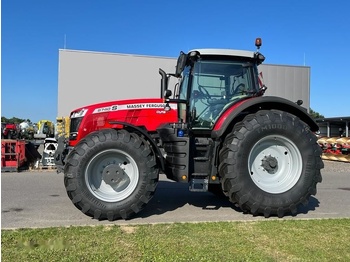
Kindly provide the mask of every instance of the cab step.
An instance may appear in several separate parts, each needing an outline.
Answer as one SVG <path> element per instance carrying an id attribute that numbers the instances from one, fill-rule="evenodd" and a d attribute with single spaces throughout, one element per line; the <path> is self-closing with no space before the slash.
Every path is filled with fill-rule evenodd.
<path id="1" fill-rule="evenodd" d="M 190 180 L 189 189 L 192 192 L 207 192 L 208 190 L 208 183 L 209 179 L 206 177 L 204 178 L 193 178 Z"/>
<path id="2" fill-rule="evenodd" d="M 207 157 L 194 157 L 193 159 L 196 161 L 205 162 L 209 160 L 209 158 Z"/>

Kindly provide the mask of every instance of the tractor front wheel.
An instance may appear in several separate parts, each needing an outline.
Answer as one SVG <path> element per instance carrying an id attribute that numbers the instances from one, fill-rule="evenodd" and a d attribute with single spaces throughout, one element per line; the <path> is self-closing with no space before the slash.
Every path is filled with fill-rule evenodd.
<path id="1" fill-rule="evenodd" d="M 158 180 L 159 170 L 157 167 L 155 156 L 148 143 L 142 138 L 136 134 L 123 130 L 106 129 L 92 133 L 82 140 L 76 146 L 68 156 L 64 171 L 65 175 L 65 185 L 68 195 L 76 207 L 84 213 L 97 219 L 107 219 L 111 221 L 121 217 L 125 219 L 134 214 L 139 212 L 148 202 L 152 197 L 155 191 Z"/>
<path id="2" fill-rule="evenodd" d="M 229 196 L 231 202 L 238 203 L 242 210 L 257 215 L 262 214 L 266 217 L 273 215 L 281 217 L 288 213 L 296 214 L 299 204 L 307 205 L 309 197 L 316 194 L 316 184 L 321 181 L 320 169 L 324 167 L 320 157 L 321 153 L 316 137 L 309 129 L 307 125 L 295 116 L 288 113 L 276 110 L 265 110 L 246 116 L 242 122 L 236 124 L 232 132 L 226 137 L 223 147 L 220 152 L 220 162 L 219 171 L 222 178 L 222 184 L 225 194 Z"/>

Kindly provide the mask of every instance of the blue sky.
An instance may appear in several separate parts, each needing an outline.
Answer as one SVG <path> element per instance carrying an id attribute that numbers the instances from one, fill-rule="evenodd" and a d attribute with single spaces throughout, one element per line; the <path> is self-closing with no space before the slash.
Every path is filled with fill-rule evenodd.
<path id="1" fill-rule="evenodd" d="M 311 108 L 327 117 L 350 116 L 349 95 L 349 70 L 346 64 L 350 42 L 350 1 L 344 0 L 335 1 L 313 0 L 306 1 L 278 0 L 252 1 L 243 0 L 191 1 L 178 0 L 174 1 L 98 0 L 1 0 L 1 115 L 8 118 L 15 117 L 30 119 L 35 122 L 41 119 L 55 120 L 57 111 L 58 67 L 58 50 L 63 48 L 81 50 L 177 57 L 180 50 L 188 51 L 193 48 L 226 48 L 255 50 L 254 39 L 259 36 L 264 40 L 261 51 L 266 57 L 265 64 L 305 65 L 311 67 Z"/>

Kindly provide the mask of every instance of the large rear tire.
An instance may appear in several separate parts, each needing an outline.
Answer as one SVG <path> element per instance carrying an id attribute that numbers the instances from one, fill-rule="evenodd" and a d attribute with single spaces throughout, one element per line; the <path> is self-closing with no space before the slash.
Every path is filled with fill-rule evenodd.
<path id="1" fill-rule="evenodd" d="M 308 126 L 297 117 L 288 113 L 276 110 L 265 110 L 246 116 L 242 122 L 236 124 L 232 132 L 226 138 L 220 153 L 220 163 L 219 170 L 222 181 L 223 190 L 229 197 L 231 202 L 237 203 L 244 212 L 249 212 L 255 215 L 263 214 L 266 218 L 274 214 L 282 218 L 286 213 L 297 214 L 297 207 L 301 204 L 307 205 L 309 197 L 316 194 L 316 184 L 322 180 L 320 170 L 324 166 L 320 156 L 322 152 L 317 142 L 316 136 L 309 130 Z"/>
<path id="2" fill-rule="evenodd" d="M 68 195 L 76 207 L 86 214 L 100 220 L 105 219 L 112 221 L 121 217 L 125 219 L 138 212 L 147 204 L 152 197 L 155 191 L 158 182 L 159 170 L 157 166 L 155 156 L 148 143 L 142 138 L 136 134 L 123 130 L 105 129 L 90 134 L 76 145 L 76 146 L 68 156 L 64 171 L 65 175 L 65 185 Z"/>

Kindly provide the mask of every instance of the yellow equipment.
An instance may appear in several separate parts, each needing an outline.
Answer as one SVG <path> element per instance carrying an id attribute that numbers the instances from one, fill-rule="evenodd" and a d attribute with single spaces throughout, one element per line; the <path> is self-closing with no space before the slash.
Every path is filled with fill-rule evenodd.
<path id="1" fill-rule="evenodd" d="M 56 129 L 56 138 L 64 136 L 62 137 L 68 138 L 69 136 L 70 120 L 68 116 L 66 117 L 57 117 L 56 120 L 57 124 Z"/>
<path id="2" fill-rule="evenodd" d="M 37 134 L 34 134 L 34 138 L 37 138 L 44 139 L 47 137 L 53 137 L 54 135 L 54 124 L 52 121 L 48 120 L 41 120 L 37 122 L 38 129 Z"/>

